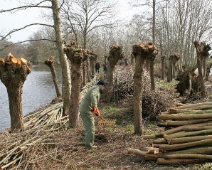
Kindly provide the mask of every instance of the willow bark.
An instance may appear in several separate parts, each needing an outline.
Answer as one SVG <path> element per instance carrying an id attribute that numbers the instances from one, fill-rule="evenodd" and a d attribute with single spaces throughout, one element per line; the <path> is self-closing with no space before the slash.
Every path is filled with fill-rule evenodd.
<path id="1" fill-rule="evenodd" d="M 58 2 L 57 0 L 52 0 L 52 9 L 53 13 L 54 25 L 55 31 L 56 41 L 58 52 L 59 57 L 62 70 L 62 88 L 63 106 L 63 115 L 68 115 L 68 112 L 70 104 L 70 96 L 71 90 L 70 83 L 71 79 L 70 78 L 70 74 L 68 74 L 70 69 L 68 64 L 66 56 L 64 55 L 63 48 L 62 40 L 61 35 L 61 23 L 59 13 L 60 13 L 59 9 Z"/>

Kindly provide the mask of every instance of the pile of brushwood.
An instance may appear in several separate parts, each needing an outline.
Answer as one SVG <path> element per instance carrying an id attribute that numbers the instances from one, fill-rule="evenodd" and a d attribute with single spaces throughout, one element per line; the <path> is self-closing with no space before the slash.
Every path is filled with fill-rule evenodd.
<path id="1" fill-rule="evenodd" d="M 206 103 L 201 103 L 184 105 L 169 109 L 169 111 L 160 113 L 158 116 L 160 123 L 157 125 L 164 127 L 165 130 L 159 133 L 154 135 L 144 136 L 144 139 L 152 138 L 151 142 L 149 142 L 150 146 L 144 151 L 139 150 L 135 149 L 128 149 L 128 152 L 131 153 L 141 155 L 147 160 L 155 160 L 159 164 L 167 164 L 171 165 L 182 164 L 192 164 L 210 162 L 212 161 L 212 102 L 204 102 Z"/>
<path id="2" fill-rule="evenodd" d="M 173 88 L 175 88 L 170 86 L 170 88 L 166 87 L 165 89 L 158 86 L 156 87 L 155 91 L 151 91 L 150 89 L 151 89 L 150 85 L 151 85 L 149 73 L 150 72 L 144 71 L 143 79 L 143 83 L 142 106 L 142 110 L 143 118 L 146 120 L 155 120 L 157 115 L 161 112 L 166 110 L 171 106 L 174 104 L 173 98 L 177 95 L 173 89 Z M 113 74 L 114 78 L 114 83 L 113 81 L 114 87 L 113 93 L 114 99 L 113 97 L 114 101 L 115 99 L 119 101 L 133 96 L 133 92 L 134 80 L 133 81 L 134 70 L 133 66 L 129 65 L 129 66 L 117 66 Z"/>

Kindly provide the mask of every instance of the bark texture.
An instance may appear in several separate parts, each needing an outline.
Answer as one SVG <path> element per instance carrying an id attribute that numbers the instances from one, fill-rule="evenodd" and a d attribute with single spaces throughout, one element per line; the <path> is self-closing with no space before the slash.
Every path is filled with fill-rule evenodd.
<path id="1" fill-rule="evenodd" d="M 50 57 L 49 59 L 45 61 L 45 63 L 50 69 L 52 75 L 53 81 L 55 88 L 55 92 L 56 90 L 57 97 L 61 97 L 62 95 L 60 91 L 60 90 L 57 78 L 56 71 L 54 65 L 54 57 Z"/>
<path id="2" fill-rule="evenodd" d="M 12 132 L 19 131 L 24 129 L 23 120 L 22 101 L 22 97 L 23 85 L 28 75 L 31 71 L 32 66 L 28 61 L 23 58 L 18 58 L 9 53 L 7 58 L 4 59 L 0 58 L 0 78 L 4 85 L 6 86 L 8 95 L 11 123 L 11 130 Z"/>
<path id="3" fill-rule="evenodd" d="M 71 128 L 75 128 L 77 126 L 78 122 L 79 107 L 80 95 L 81 88 L 82 82 L 82 66 L 84 61 L 88 58 L 88 54 L 87 50 L 79 49 L 73 46 L 66 46 L 66 48 L 64 48 L 64 50 L 67 56 L 71 63 L 71 80 L 72 84 L 71 89 L 71 100 L 69 110 L 69 125 Z"/>
<path id="4" fill-rule="evenodd" d="M 157 55 L 158 53 L 158 51 L 156 47 L 151 43 L 147 43 L 149 44 L 144 44 L 134 45 L 133 48 L 133 54 L 135 57 L 135 62 L 134 81 L 134 91 L 133 96 L 134 104 L 133 109 L 134 107 L 134 130 L 136 134 L 138 134 L 142 135 L 142 102 L 143 76 L 144 65 L 146 60 L 149 59 L 151 60 L 152 57 Z"/>

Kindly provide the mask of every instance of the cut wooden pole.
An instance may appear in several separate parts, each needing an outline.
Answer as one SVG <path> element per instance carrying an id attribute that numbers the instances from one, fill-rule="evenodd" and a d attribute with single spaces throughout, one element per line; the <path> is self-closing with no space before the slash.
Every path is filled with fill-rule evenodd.
<path id="1" fill-rule="evenodd" d="M 181 126 L 174 128 L 161 132 L 161 134 L 164 134 L 162 135 L 167 134 L 165 135 L 171 134 L 182 131 L 188 131 L 201 130 L 208 129 L 212 128 L 212 122 L 210 123 L 203 123 L 191 125 L 187 125 Z"/>
<path id="2" fill-rule="evenodd" d="M 174 134 L 168 135 L 164 135 L 164 138 L 167 140 L 171 140 L 175 138 L 183 137 L 190 136 L 205 135 L 211 135 L 212 133 L 212 129 L 205 129 L 207 130 L 202 130 L 191 132 L 182 132 Z"/>
<path id="3" fill-rule="evenodd" d="M 212 135 L 208 135 L 204 136 L 196 136 L 190 137 L 192 136 L 187 137 L 177 138 L 169 140 L 168 141 L 169 144 L 177 144 L 190 142 L 194 141 L 198 141 L 208 139 L 212 139 Z"/>
<path id="4" fill-rule="evenodd" d="M 166 120 L 163 122 L 159 122 L 158 125 L 164 127 L 168 127 L 179 126 L 188 125 L 207 122 L 212 122 L 212 120 L 208 119 L 197 119 L 195 120 L 181 120 L 177 121 L 179 120 L 175 121 L 171 120 Z"/>
<path id="5" fill-rule="evenodd" d="M 172 150 L 176 150 L 188 148 L 198 146 L 206 145 L 211 144 L 212 146 L 212 139 L 207 139 L 205 140 L 198 141 L 192 142 L 191 142 L 180 144 L 175 144 L 171 145 L 167 144 L 161 144 L 159 147 L 160 150 L 167 150 L 165 151 Z"/>
<path id="6" fill-rule="evenodd" d="M 142 151 L 138 149 L 136 149 L 128 148 L 127 150 L 129 154 L 133 154 L 142 156 L 146 156 L 144 155 L 148 152 L 145 151 Z"/>
<path id="7" fill-rule="evenodd" d="M 171 159 L 197 159 L 208 160 L 212 160 L 212 155 L 200 154 L 166 154 L 165 153 L 164 158 Z"/>
<path id="8" fill-rule="evenodd" d="M 157 164 L 166 165 L 180 165 L 184 164 L 182 165 L 191 164 L 202 163 L 207 161 L 208 160 L 193 159 L 172 159 L 158 158 L 157 160 Z"/>
<path id="9" fill-rule="evenodd" d="M 204 146 L 200 147 L 196 147 L 180 150 L 170 151 L 167 153 L 165 154 L 205 154 L 212 155 L 212 147 L 209 147 Z M 159 157 L 162 157 L 163 155 L 163 154 L 162 152 L 162 156 Z"/>
<path id="10" fill-rule="evenodd" d="M 206 102 L 204 103 L 190 104 L 189 104 L 182 106 L 177 107 L 177 108 L 182 109 L 188 109 L 189 108 L 193 110 L 197 110 L 198 107 L 199 109 L 199 106 L 206 106 L 204 105 L 209 106 L 207 105 L 212 106 L 212 102 Z"/>
<path id="11" fill-rule="evenodd" d="M 212 120 L 212 114 L 206 113 L 204 114 L 188 114 L 190 115 L 186 114 L 159 114 L 158 117 L 159 119 L 166 120 L 183 120 L 198 119 L 208 119 Z"/>

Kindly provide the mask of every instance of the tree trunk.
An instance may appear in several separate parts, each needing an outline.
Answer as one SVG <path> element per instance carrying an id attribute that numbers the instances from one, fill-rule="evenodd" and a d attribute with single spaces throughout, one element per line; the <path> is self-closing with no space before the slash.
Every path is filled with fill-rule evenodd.
<path id="1" fill-rule="evenodd" d="M 113 85 L 113 73 L 115 69 L 115 67 L 117 63 L 119 60 L 119 59 L 123 58 L 123 55 L 122 46 L 116 45 L 114 45 L 110 47 L 110 54 L 108 58 L 108 70 L 107 79 L 108 83 L 106 92 L 107 91 L 112 91 Z M 107 94 L 107 101 L 109 102 L 111 100 L 112 96 L 111 92 L 110 94 Z"/>
<path id="2" fill-rule="evenodd" d="M 197 59 L 198 75 L 198 81 L 199 87 L 201 94 L 202 97 L 205 97 L 206 93 L 205 92 L 205 88 L 203 76 L 202 69 L 202 62 L 204 61 L 201 60 L 201 56 L 198 56 Z"/>
<path id="3" fill-rule="evenodd" d="M 92 77 L 94 77 L 95 71 L 95 65 L 96 57 L 93 55 L 92 55 L 88 58 L 90 58 L 90 63 L 91 73 Z"/>
<path id="4" fill-rule="evenodd" d="M 81 74 L 80 69 L 81 71 L 82 67 L 78 67 L 77 71 L 75 66 L 75 70 L 74 68 L 73 70 L 74 67 L 72 67 L 71 72 L 72 72 L 71 77 L 72 81 L 71 96 L 71 101 L 69 111 L 69 127 L 74 128 L 77 126 L 78 122 L 79 106 L 80 93 L 81 87 Z"/>
<path id="5" fill-rule="evenodd" d="M 209 56 L 209 55 L 208 51 L 212 48 L 208 45 L 207 45 L 203 42 L 199 43 L 198 41 L 195 41 L 193 42 L 196 49 L 197 59 L 198 75 L 199 91 L 201 93 L 201 97 L 205 97 L 206 95 L 204 81 L 203 77 L 205 76 L 203 74 L 202 71 L 204 69 L 206 68 L 203 68 L 203 66 L 205 58 Z M 205 69 L 204 72 L 205 74 Z"/>
<path id="6" fill-rule="evenodd" d="M 9 53 L 7 59 L 1 59 L 0 57 L 0 78 L 4 85 L 6 86 L 8 95 L 11 123 L 11 132 L 14 132 L 19 131 L 24 129 L 23 125 L 23 121 L 22 100 L 22 91 L 23 85 L 28 75 L 31 71 L 32 64 L 28 63 L 24 58 L 19 59 L 15 57 L 10 53 Z"/>
<path id="7" fill-rule="evenodd" d="M 154 75 L 154 60 L 151 60 L 150 63 L 150 72 L 151 86 L 151 90 L 154 91 L 155 90 L 155 86 Z M 154 56 L 154 58 L 155 58 L 155 57 Z"/>
<path id="8" fill-rule="evenodd" d="M 169 59 L 169 64 L 167 72 L 167 82 L 171 82 L 172 80 L 172 65 L 170 60 Z"/>
<path id="9" fill-rule="evenodd" d="M 165 78 L 164 74 L 165 76 L 165 56 L 163 56 L 161 57 L 162 71 L 162 80 L 166 79 Z"/>
<path id="10" fill-rule="evenodd" d="M 82 74 L 82 67 L 83 63 L 87 58 L 88 60 L 88 55 L 86 51 L 81 49 L 77 49 L 77 50 L 72 46 L 67 46 L 64 50 L 67 56 L 71 63 L 71 70 L 72 74 L 71 75 L 72 81 L 71 96 L 71 100 L 69 110 L 69 126 L 70 128 L 74 128 L 76 127 L 78 123 L 79 108 L 80 94 L 81 88 L 81 84 L 82 78 L 81 80 Z"/>
<path id="11" fill-rule="evenodd" d="M 22 91 L 23 85 L 21 82 L 20 84 L 16 84 L 15 86 L 11 84 L 13 86 L 8 86 L 7 88 L 9 103 L 10 114 L 11 122 L 11 131 L 14 132 L 17 130 L 22 130 L 24 129 L 23 122 L 23 118 L 22 101 Z"/>
<path id="12" fill-rule="evenodd" d="M 135 63 L 134 80 L 134 86 L 133 97 L 134 103 L 133 101 L 134 115 L 134 130 L 136 134 L 142 135 L 142 96 L 143 90 L 142 92 L 143 86 L 143 81 L 142 83 L 144 64 L 147 59 L 150 61 L 154 61 L 155 56 L 158 54 L 158 51 L 154 44 L 150 43 L 147 44 L 145 44 L 133 45 L 133 54 L 135 57 Z"/>
<path id="13" fill-rule="evenodd" d="M 56 73 L 54 65 L 54 58 L 50 57 L 52 58 L 49 58 L 49 59 L 45 61 L 45 63 L 50 69 L 52 75 L 53 81 L 55 88 L 57 96 L 57 97 L 61 97 L 62 95 L 60 91 L 59 85 L 58 82 Z"/>
<path id="14" fill-rule="evenodd" d="M 144 63 L 145 59 L 138 55 L 138 56 L 135 57 L 135 63 L 134 80 L 134 85 L 133 98 L 134 118 L 134 130 L 135 134 L 139 134 L 142 135 L 142 101 L 142 91 L 143 87 L 142 81 L 143 71 Z"/>
<path id="15" fill-rule="evenodd" d="M 70 74 L 68 74 L 70 69 L 68 64 L 66 56 L 64 55 L 63 48 L 62 40 L 61 35 L 61 24 L 60 20 L 59 11 L 58 1 L 56 0 L 52 0 L 52 8 L 54 21 L 56 41 L 58 52 L 59 57 L 62 71 L 62 88 L 63 106 L 63 115 L 68 115 L 68 111 L 70 106 L 70 95 L 71 91 L 70 84 L 71 79 L 70 78 Z"/>

